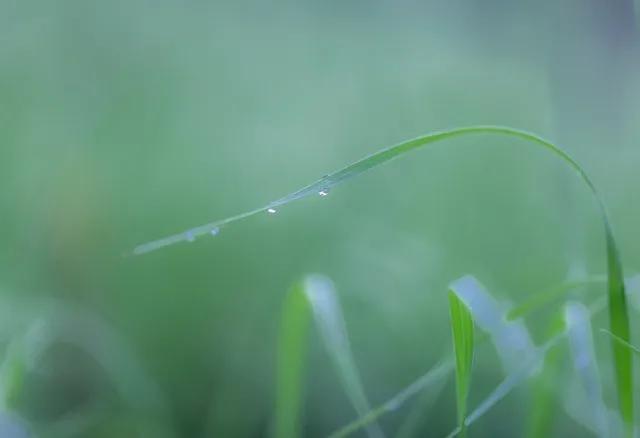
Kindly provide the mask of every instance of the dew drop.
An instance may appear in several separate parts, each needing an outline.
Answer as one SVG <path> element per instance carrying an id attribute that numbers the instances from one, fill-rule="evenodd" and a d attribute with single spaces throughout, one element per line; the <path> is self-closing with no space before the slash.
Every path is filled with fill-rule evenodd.
<path id="1" fill-rule="evenodd" d="M 219 227 L 215 227 L 210 230 L 210 234 L 215 237 L 216 236 L 219 234 L 220 230 L 220 228 Z"/>
<path id="2" fill-rule="evenodd" d="M 267 211 L 270 214 L 274 214 L 278 211 L 276 209 L 272 208 L 268 208 Z"/>
<path id="3" fill-rule="evenodd" d="M 185 234 L 185 237 L 188 242 L 193 242 L 195 241 L 195 237 L 191 231 L 187 231 Z"/>
<path id="4" fill-rule="evenodd" d="M 329 193 L 329 189 L 327 188 L 322 188 L 318 193 L 318 195 L 322 197 L 326 197 Z"/>

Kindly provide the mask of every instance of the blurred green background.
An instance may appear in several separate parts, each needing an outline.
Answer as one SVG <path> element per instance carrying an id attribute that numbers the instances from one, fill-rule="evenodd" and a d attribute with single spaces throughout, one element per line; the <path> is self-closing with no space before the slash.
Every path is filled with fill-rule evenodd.
<path id="1" fill-rule="evenodd" d="M 516 303 L 576 272 L 604 274 L 604 242 L 595 204 L 576 176 L 547 152 L 518 141 L 486 136 L 454 140 L 396 161 L 335 190 L 327 197 L 302 201 L 223 229 L 220 235 L 137 257 L 122 257 L 137 244 L 262 205 L 382 147 L 429 131 L 473 124 L 500 124 L 529 130 L 558 142 L 590 172 L 610 211 L 627 274 L 640 269 L 640 190 L 640 66 L 637 21 L 632 1 L 362 1 L 69 1 L 41 2 L 0 0 L 0 316 L 4 410 L 41 436 L 136 437 L 268 437 L 272 422 L 276 346 L 281 303 L 292 282 L 313 271 L 330 276 L 338 287 L 353 350 L 372 404 L 382 403 L 451 351 L 446 292 L 449 281 L 468 273 L 477 276 L 496 297 Z M 355 418 L 324 349 L 312 333 L 304 417 L 304 436 L 323 436 Z M 526 426 L 531 390 L 523 386 L 472 427 L 474 436 L 517 436 Z M 455 425 L 454 389 L 451 381 L 430 412 L 425 412 L 419 436 L 445 436 Z M 503 377 L 494 350 L 479 348 L 471 404 L 476 404 Z M 560 410 L 549 427 L 556 434 L 585 433 Z M 391 436 L 409 410 L 404 408 L 381 420 Z M 553 308 L 529 321 L 533 330 L 544 326 Z"/>

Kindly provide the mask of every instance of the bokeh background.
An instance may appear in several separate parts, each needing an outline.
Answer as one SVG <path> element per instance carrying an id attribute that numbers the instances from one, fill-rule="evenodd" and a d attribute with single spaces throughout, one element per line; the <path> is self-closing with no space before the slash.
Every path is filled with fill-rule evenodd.
<path id="1" fill-rule="evenodd" d="M 640 170 L 640 72 L 637 9 L 631 0 L 586 0 L 514 2 L 505 0 L 393 1 L 67 1 L 45 2 L 1 0 L 0 13 L 0 274 L 3 413 L 6 432 L 18 422 L 38 436 L 119 437 L 269 437 L 274 409 L 275 352 L 282 299 L 293 282 L 313 271 L 330 276 L 337 286 L 355 356 L 368 396 L 375 405 L 388 399 L 451 351 L 446 292 L 448 283 L 466 273 L 477 276 L 497 298 L 515 303 L 572 275 L 604 273 L 603 234 L 593 199 L 572 172 L 547 152 L 518 141 L 486 136 L 453 140 L 396 161 L 332 191 L 329 197 L 305 200 L 223 229 L 219 235 L 137 257 L 122 257 L 137 244 L 265 204 L 379 148 L 429 131 L 473 124 L 501 124 L 529 130 L 561 143 L 590 173 L 610 211 L 627 274 L 640 269 Z M 321 437 L 356 418 L 317 335 L 311 334 L 303 435 Z M 516 436 L 526 431 L 532 387 L 522 386 L 472 428 L 474 436 Z M 455 425 L 454 385 L 450 381 L 433 407 L 421 417 L 417 436 L 445 436 Z M 471 404 L 480 401 L 504 375 L 489 346 L 478 349 Z M 554 435 L 587 433 L 558 408 L 547 427 Z M 411 409 L 407 407 L 381 419 L 382 427 L 392 436 Z M 527 321 L 534 332 L 542 330 L 554 307 Z M 602 347 L 603 375 L 609 361 L 606 339 L 595 336 Z"/>

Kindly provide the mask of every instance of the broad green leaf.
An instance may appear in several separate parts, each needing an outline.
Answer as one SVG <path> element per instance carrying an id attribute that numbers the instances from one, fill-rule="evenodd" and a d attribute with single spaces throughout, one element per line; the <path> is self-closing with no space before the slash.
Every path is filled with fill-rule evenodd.
<path id="1" fill-rule="evenodd" d="M 465 422 L 467 411 L 467 403 L 470 386 L 473 362 L 474 346 L 474 332 L 473 321 L 470 310 L 454 290 L 449 290 L 450 323 L 452 331 L 456 370 L 456 393 L 458 422 L 462 436 L 466 436 L 466 429 Z"/>
<path id="2" fill-rule="evenodd" d="M 506 127 L 494 126 L 471 126 L 427 134 L 379 151 L 339 170 L 329 174 L 311 184 L 259 208 L 141 245 L 134 249 L 133 254 L 138 255 L 181 242 L 190 242 L 203 235 L 217 234 L 220 228 L 263 212 L 274 212 L 279 208 L 291 202 L 311 196 L 323 195 L 336 186 L 363 173 L 408 153 L 447 139 L 471 135 L 492 134 L 522 139 L 548 150 L 570 167 L 586 185 L 596 200 L 604 227 L 607 263 L 607 289 L 610 331 L 626 342 L 630 341 L 629 319 L 621 264 L 617 246 L 604 204 L 591 180 L 579 164 L 563 150 L 551 142 L 529 132 Z M 628 427 L 628 433 L 632 433 L 633 419 L 633 393 L 632 356 L 629 349 L 612 340 L 615 372 L 619 408 L 623 419 Z"/>
<path id="3" fill-rule="evenodd" d="M 286 297 L 283 307 L 278 341 L 277 370 L 275 437 L 282 438 L 293 438 L 300 435 L 300 416 L 302 408 L 303 390 L 302 392 L 307 345 L 307 335 L 311 316 L 310 309 L 304 290 L 304 286 L 301 281 L 295 285 Z"/>

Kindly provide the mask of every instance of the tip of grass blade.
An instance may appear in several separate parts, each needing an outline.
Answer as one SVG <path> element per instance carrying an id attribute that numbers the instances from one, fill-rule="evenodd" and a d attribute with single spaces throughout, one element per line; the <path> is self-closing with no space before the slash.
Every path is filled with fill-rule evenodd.
<path id="1" fill-rule="evenodd" d="M 470 309 L 467 304 L 459 297 L 454 289 L 450 289 L 449 294 L 450 324 L 451 326 L 456 369 L 456 393 L 458 420 L 461 436 L 466 436 L 466 429 L 465 422 L 467 411 L 467 402 L 470 388 L 473 363 L 474 347 L 474 327 Z"/>

